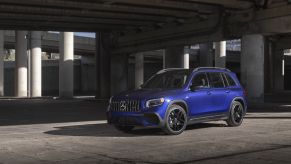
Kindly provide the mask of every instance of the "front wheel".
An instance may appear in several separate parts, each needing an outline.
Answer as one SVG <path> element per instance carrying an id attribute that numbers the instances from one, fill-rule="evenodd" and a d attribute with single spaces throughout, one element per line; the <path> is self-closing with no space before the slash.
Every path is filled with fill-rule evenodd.
<path id="1" fill-rule="evenodd" d="M 229 127 L 230 126 L 232 127 L 239 126 L 242 124 L 244 113 L 243 105 L 239 102 L 238 101 L 234 101 L 231 105 L 229 115 L 229 117 L 226 121 Z"/>
<path id="2" fill-rule="evenodd" d="M 172 135 L 177 135 L 182 133 L 185 129 L 187 125 L 187 116 L 185 111 L 181 106 L 177 105 L 171 105 L 168 110 L 165 119 L 165 126 L 163 129 L 165 133 Z"/>
<path id="3" fill-rule="evenodd" d="M 133 130 L 134 126 L 125 126 L 115 125 L 115 128 L 120 131 L 127 133 L 131 132 Z"/>

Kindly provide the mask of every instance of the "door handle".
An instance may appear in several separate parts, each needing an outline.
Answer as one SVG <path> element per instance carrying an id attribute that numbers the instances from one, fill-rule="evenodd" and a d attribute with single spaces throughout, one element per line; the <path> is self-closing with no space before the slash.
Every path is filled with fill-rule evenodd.
<path id="1" fill-rule="evenodd" d="M 228 91 L 224 91 L 227 93 L 230 93 L 229 89 Z"/>
<path id="2" fill-rule="evenodd" d="M 207 91 L 207 94 L 210 95 L 211 95 L 211 91 Z"/>

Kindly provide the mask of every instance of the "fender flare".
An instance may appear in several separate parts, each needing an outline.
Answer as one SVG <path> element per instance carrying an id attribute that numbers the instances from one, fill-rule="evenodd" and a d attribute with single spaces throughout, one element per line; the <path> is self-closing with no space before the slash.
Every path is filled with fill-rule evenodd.
<path id="1" fill-rule="evenodd" d="M 247 111 L 247 106 L 245 101 L 243 97 L 235 97 L 235 99 L 234 97 L 232 101 L 231 101 L 228 113 L 230 113 L 231 108 L 231 104 L 235 101 L 239 100 L 243 102 L 242 106 L 243 104 L 244 114 L 245 115 Z"/>

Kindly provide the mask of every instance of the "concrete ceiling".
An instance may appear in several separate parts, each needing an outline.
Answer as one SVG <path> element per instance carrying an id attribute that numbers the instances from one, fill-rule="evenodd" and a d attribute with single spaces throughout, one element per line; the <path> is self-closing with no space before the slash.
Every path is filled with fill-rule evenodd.
<path id="1" fill-rule="evenodd" d="M 286 33 L 290 33 L 291 15 L 291 6 L 289 0 L 81 0 L 0 0 L 0 29 L 19 30 L 67 31 L 110 32 L 112 35 L 112 43 L 113 53 L 125 53 L 151 50 L 164 48 L 170 46 L 195 44 L 197 43 L 237 38 L 245 34 L 258 33 L 269 34 Z"/>
<path id="2" fill-rule="evenodd" d="M 118 31 L 122 33 L 127 33 L 139 31 L 146 31 L 175 24 L 183 24 L 195 20 L 204 20 L 218 13 L 219 10 L 232 10 L 238 11 L 252 8 L 256 5 L 255 1 L 247 0 L 81 0 L 83 1 L 74 0 L 0 0 L 0 26 L 4 29 L 23 29 L 28 30 L 32 29 L 45 30 L 74 31 Z"/>

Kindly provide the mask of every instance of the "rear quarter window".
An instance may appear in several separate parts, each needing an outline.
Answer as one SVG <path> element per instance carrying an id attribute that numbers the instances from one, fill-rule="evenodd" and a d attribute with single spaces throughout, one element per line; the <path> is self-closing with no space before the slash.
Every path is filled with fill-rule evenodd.
<path id="1" fill-rule="evenodd" d="M 225 74 L 225 76 L 229 86 L 237 86 L 237 85 L 235 81 L 233 79 L 229 74 Z"/>

